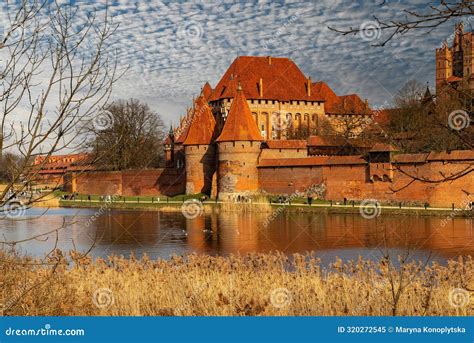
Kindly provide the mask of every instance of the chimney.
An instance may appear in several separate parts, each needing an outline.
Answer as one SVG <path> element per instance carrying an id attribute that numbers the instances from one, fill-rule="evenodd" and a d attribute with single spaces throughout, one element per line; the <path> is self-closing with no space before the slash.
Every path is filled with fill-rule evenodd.
<path id="1" fill-rule="evenodd" d="M 271 56 L 268 56 L 268 64 L 271 65 L 272 65 L 272 60 Z"/>
<path id="2" fill-rule="evenodd" d="M 242 89 L 240 82 L 238 82 L 237 88 L 237 92 L 238 90 L 239 92 L 243 90 Z"/>
<path id="3" fill-rule="evenodd" d="M 308 77 L 307 82 L 307 96 L 311 96 L 311 77 Z"/>
<path id="4" fill-rule="evenodd" d="M 261 77 L 259 80 L 259 96 L 262 97 L 263 97 L 263 80 Z"/>
<path id="5" fill-rule="evenodd" d="M 364 101 L 366 109 L 370 108 L 369 107 L 368 99 L 364 99 L 366 100 Z"/>

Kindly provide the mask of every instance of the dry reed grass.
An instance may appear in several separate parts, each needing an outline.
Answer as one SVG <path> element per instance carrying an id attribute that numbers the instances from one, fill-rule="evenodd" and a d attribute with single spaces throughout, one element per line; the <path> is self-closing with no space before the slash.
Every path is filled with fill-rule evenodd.
<path id="1" fill-rule="evenodd" d="M 363 260 L 345 263 L 339 260 L 326 270 L 322 268 L 319 260 L 311 255 L 294 255 L 291 261 L 282 254 L 252 254 L 245 256 L 216 257 L 191 255 L 164 260 L 158 260 L 112 257 L 107 260 L 98 259 L 94 262 L 88 257 L 84 258 L 73 252 L 69 263 L 59 250 L 49 258 L 47 265 L 26 257 L 19 258 L 5 253 L 0 253 L 0 283 L 2 287 L 4 315 L 49 315 L 60 316 L 91 315 L 134 316 L 150 315 L 221 316 L 294 315 L 299 316 L 322 315 L 334 316 L 341 315 L 428 315 L 433 316 L 474 315 L 472 294 L 471 303 L 456 307 L 450 297 L 454 288 L 474 289 L 474 262 L 471 257 L 450 261 L 447 266 L 436 265 L 426 266 L 415 263 L 405 264 L 397 270 L 387 261 L 374 262 Z"/>

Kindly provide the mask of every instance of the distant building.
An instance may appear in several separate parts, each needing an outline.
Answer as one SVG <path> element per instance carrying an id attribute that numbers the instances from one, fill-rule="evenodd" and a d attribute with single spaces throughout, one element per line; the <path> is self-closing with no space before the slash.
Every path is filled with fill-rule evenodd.
<path id="1" fill-rule="evenodd" d="M 77 173 L 94 170 L 91 159 L 91 155 L 86 153 L 79 153 L 75 154 L 58 155 L 44 156 L 37 156 L 34 161 L 34 166 L 31 173 L 30 179 L 36 183 L 45 184 L 54 187 L 62 186 L 65 182 L 64 176 L 68 173 Z"/>
<path id="2" fill-rule="evenodd" d="M 473 75 L 474 57 L 474 40 L 472 32 L 464 32 L 464 25 L 462 22 L 455 25 L 455 29 L 453 43 L 451 47 L 449 47 L 446 41 L 441 48 L 436 49 L 436 94 L 439 95 L 447 85 L 456 88 L 463 82 L 470 91 L 474 90 L 474 79 Z"/>

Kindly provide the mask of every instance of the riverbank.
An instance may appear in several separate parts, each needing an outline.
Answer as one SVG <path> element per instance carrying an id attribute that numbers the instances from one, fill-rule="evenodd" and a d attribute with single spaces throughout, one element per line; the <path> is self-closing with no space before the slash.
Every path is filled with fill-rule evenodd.
<path id="1" fill-rule="evenodd" d="M 352 203 L 344 204 L 325 202 L 314 203 L 310 205 L 301 203 L 281 204 L 271 203 L 273 204 L 256 202 L 252 203 L 231 203 L 212 200 L 203 202 L 197 201 L 200 211 L 206 212 L 221 211 L 255 211 L 272 213 L 276 211 L 280 212 L 284 211 L 301 213 L 311 212 L 327 214 L 361 214 L 361 204 Z M 69 208 L 103 208 L 133 210 L 173 212 L 181 212 L 186 203 L 185 200 L 154 199 L 150 198 L 146 199 L 135 198 L 131 198 L 118 201 L 112 201 L 108 202 L 99 200 L 89 200 L 79 198 L 75 200 L 59 200 L 59 206 Z M 439 216 L 444 217 L 474 217 L 474 212 L 456 208 L 443 208 L 404 206 L 397 206 L 377 205 L 377 208 L 368 207 L 368 216 L 391 215 Z"/>
<path id="2" fill-rule="evenodd" d="M 361 260 L 344 264 L 338 260 L 327 269 L 322 268 L 319 260 L 309 255 L 294 255 L 291 261 L 282 254 L 251 254 L 244 256 L 219 257 L 190 255 L 169 260 L 129 259 L 114 257 L 93 261 L 74 252 L 69 258 L 58 251 L 42 263 L 26 258 L 19 258 L 0 252 L 0 283 L 3 297 L 4 315 L 39 316 L 93 316 L 97 315 L 116 316 L 258 316 L 322 316 L 330 315 L 383 316 L 392 315 L 465 316 L 474 315 L 474 261 L 470 257 L 450 262 L 446 267 L 437 265 L 425 266 L 416 263 L 404 264 L 399 270 L 386 260 L 375 262 Z"/>

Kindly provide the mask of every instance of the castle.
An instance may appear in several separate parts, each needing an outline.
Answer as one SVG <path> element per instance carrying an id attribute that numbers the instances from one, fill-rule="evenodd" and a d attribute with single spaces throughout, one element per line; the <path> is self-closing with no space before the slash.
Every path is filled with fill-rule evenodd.
<path id="1" fill-rule="evenodd" d="M 179 128 L 171 131 L 165 142 L 166 159 L 168 167 L 186 169 L 186 194 L 202 193 L 216 195 L 221 199 L 228 199 L 236 194 L 255 191 L 259 189 L 258 165 L 260 160 L 270 157 L 308 157 L 306 140 L 288 140 L 288 132 L 297 131 L 307 136 L 318 135 L 328 126 L 338 131 L 334 118 L 358 116 L 370 122 L 372 113 L 367 101 L 363 101 L 355 94 L 338 96 L 322 81 L 312 83 L 311 77 L 306 77 L 292 60 L 287 58 L 242 56 L 235 59 L 214 89 L 207 82 L 203 87 L 200 95 L 194 102 L 192 109 L 185 118 L 181 118 Z"/>
<path id="2" fill-rule="evenodd" d="M 436 94 L 439 95 L 445 87 L 453 87 L 457 88 L 464 81 L 467 89 L 474 90 L 474 79 L 473 75 L 474 65 L 474 41 L 472 32 L 464 32 L 464 25 L 462 22 L 455 25 L 454 37 L 452 47 L 448 47 L 448 43 L 446 41 L 441 48 L 436 49 Z"/>
<path id="3" fill-rule="evenodd" d="M 309 76 L 305 76 L 294 62 L 286 58 L 242 56 L 235 59 L 215 88 L 206 83 L 177 128 L 171 129 L 164 143 L 167 167 L 155 169 L 115 171 L 94 171 L 82 173 L 68 173 L 64 175 L 68 191 L 83 194 L 113 194 L 131 196 L 143 196 L 189 194 L 203 193 L 224 201 L 232 200 L 259 192 L 271 194 L 311 194 L 314 185 L 324 189 L 324 199 L 334 201 L 375 199 L 388 203 L 423 204 L 444 207 L 464 207 L 472 202 L 474 191 L 474 173 L 465 173 L 474 163 L 474 150 L 409 154 L 399 153 L 394 146 L 361 139 L 356 130 L 349 135 L 336 133 L 345 131 L 344 122 L 354 121 L 361 131 L 372 130 L 384 116 L 380 111 L 372 111 L 368 103 L 355 94 L 339 96 L 323 81 L 313 82 Z M 447 177 L 447 182 L 424 182 L 423 180 L 439 180 L 441 176 Z"/>

